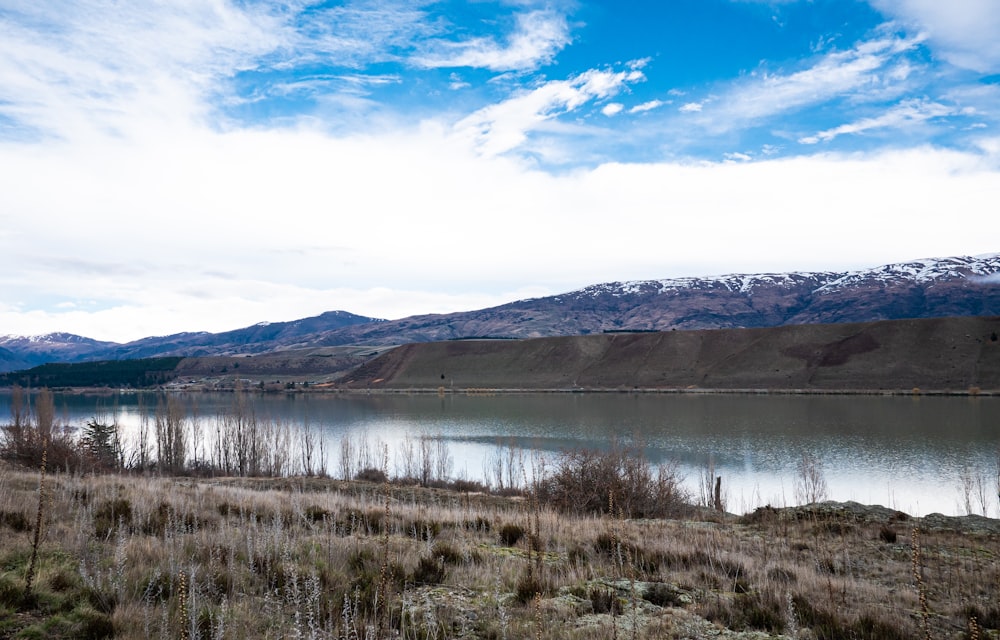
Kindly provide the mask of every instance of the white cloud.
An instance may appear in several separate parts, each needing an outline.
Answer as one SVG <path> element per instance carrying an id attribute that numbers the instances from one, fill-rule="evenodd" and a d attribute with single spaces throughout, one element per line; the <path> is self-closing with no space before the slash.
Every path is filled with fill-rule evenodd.
<path id="1" fill-rule="evenodd" d="M 624 105 L 620 103 L 616 103 L 612 102 L 604 106 L 600 111 L 606 116 L 611 117 L 616 115 L 620 113 L 624 109 Z"/>
<path id="2" fill-rule="evenodd" d="M 952 0 L 948 2 L 937 0 L 870 0 L 875 7 L 905 23 L 909 23 L 926 32 L 932 46 L 939 51 L 945 59 L 957 66 L 987 73 L 1000 71 L 1000 11 L 995 0 Z"/>
<path id="3" fill-rule="evenodd" d="M 976 140 L 976 146 L 985 154 L 989 157 L 1000 163 L 1000 137 L 989 137 Z"/>
<path id="4" fill-rule="evenodd" d="M 322 96 L 330 101 L 369 108 L 373 105 L 358 99 L 373 87 L 400 80 L 392 74 L 299 75 L 296 70 L 331 65 L 341 69 L 388 61 L 419 66 L 447 65 L 523 71 L 548 62 L 570 41 L 565 17 L 552 11 L 532 11 L 517 16 L 515 31 L 501 44 L 486 38 L 464 43 L 446 43 L 443 22 L 429 19 L 420 1 L 352 2 L 323 9 L 306 0 L 280 4 L 171 0 L 155 3 L 110 5 L 102 0 L 80 0 L 69 5 L 40 2 L 8 3 L 0 18 L 0 116 L 14 122 L 28 135 L 59 137 L 118 135 L 127 137 L 201 121 L 228 127 L 218 109 L 275 97 Z M 263 79 L 243 96 L 231 80 L 243 71 L 275 72 L 273 80 Z M 451 88 L 461 88 L 464 83 L 456 79 Z"/>
<path id="5" fill-rule="evenodd" d="M 339 67 L 361 68 L 370 63 L 396 61 L 412 52 L 416 44 L 442 35 L 443 28 L 438 22 L 430 18 L 425 10 L 427 3 L 420 0 L 349 0 L 343 3 L 323 3 L 329 6 L 318 5 L 311 0 L 293 0 L 286 4 L 270 6 L 280 8 L 282 42 L 266 62 L 276 68 L 290 69 L 295 67 L 329 63 Z"/>
<path id="6" fill-rule="evenodd" d="M 579 108 L 592 100 L 609 98 L 617 94 L 628 84 L 643 80 L 645 76 L 637 68 L 626 71 L 590 70 L 566 80 L 549 81 L 530 91 L 521 92 L 502 102 L 481 109 L 460 120 L 455 126 L 456 133 L 461 137 L 472 141 L 483 154 L 491 156 L 511 151 L 527 141 L 528 133 L 539 128 L 551 119 Z"/>
<path id="7" fill-rule="evenodd" d="M 39 333 L 60 329 L 107 339 L 125 339 L 184 330 L 225 330 L 264 320 L 285 320 L 335 309 L 382 317 L 479 308 L 539 292 L 555 293 L 602 281 L 730 272 L 836 268 L 929 256 L 995 251 L 995 240 L 980 230 L 992 226 L 1000 193 L 1000 145 L 983 140 L 984 153 L 956 153 L 928 148 L 863 156 L 827 155 L 746 163 L 609 164 L 553 176 L 510 160 L 481 155 L 442 124 L 428 123 L 420 130 L 338 138 L 315 130 L 218 132 L 199 128 L 147 138 L 141 146 L 117 137 L 41 148 L 0 143 L 0 172 L 6 179 L 0 198 L 6 251 L 0 253 L 0 287 L 9 306 L 0 315 L 0 333 Z M 961 210 L 962 225 L 928 224 Z"/>
<path id="8" fill-rule="evenodd" d="M 656 109 L 667 104 L 666 102 L 654 99 L 635 106 L 629 109 L 629 113 L 641 113 Z"/>
<path id="9" fill-rule="evenodd" d="M 463 80 L 459 74 L 453 72 L 449 76 L 449 88 L 453 90 L 458 90 L 470 87 L 471 84 Z"/>
<path id="10" fill-rule="evenodd" d="M 961 113 L 960 109 L 925 100 L 906 100 L 877 117 L 865 118 L 827 130 L 821 131 L 813 135 L 800 138 L 798 141 L 803 144 L 813 144 L 829 141 L 841 135 L 861 133 L 873 129 L 909 127 L 926 121 L 933 118 L 951 116 Z"/>
<path id="11" fill-rule="evenodd" d="M 28 128 L 50 135 L 63 136 L 109 132 L 123 133 L 122 126 L 141 127 L 144 122 L 155 121 L 162 127 L 205 115 L 204 97 L 214 88 L 214 81 L 250 64 L 250 60 L 280 45 L 283 34 L 280 22 L 274 15 L 251 10 L 239 11 L 225 3 L 176 2 L 151 5 L 122 4 L 111 9 L 102 3 L 82 0 L 68 5 L 24 2 L 0 14 L 0 104 L 0 113 Z"/>
<path id="12" fill-rule="evenodd" d="M 922 40 L 919 36 L 911 38 L 888 37 L 860 43 L 850 50 L 827 54 L 808 68 L 787 74 L 757 73 L 737 82 L 714 100 L 711 108 L 705 108 L 705 103 L 692 102 L 680 109 L 691 112 L 702 112 L 698 121 L 706 128 L 717 133 L 744 126 L 748 123 L 839 97 L 882 89 L 881 83 L 893 77 L 881 78 L 879 74 L 898 55 L 914 48 Z"/>
<path id="13" fill-rule="evenodd" d="M 678 110 L 683 113 L 698 113 L 702 111 L 703 107 L 703 103 L 697 102 L 692 102 L 682 105 Z"/>
<path id="14" fill-rule="evenodd" d="M 570 43 L 569 27 L 564 16 L 553 11 L 539 10 L 517 15 L 517 27 L 506 43 L 499 43 L 493 38 L 482 37 L 460 42 L 449 42 L 438 40 L 428 45 L 430 51 L 414 57 L 413 63 L 430 68 L 443 67 L 465 67 L 484 68 L 496 71 L 520 71 L 534 69 L 541 65 L 550 63 L 556 54 Z"/>

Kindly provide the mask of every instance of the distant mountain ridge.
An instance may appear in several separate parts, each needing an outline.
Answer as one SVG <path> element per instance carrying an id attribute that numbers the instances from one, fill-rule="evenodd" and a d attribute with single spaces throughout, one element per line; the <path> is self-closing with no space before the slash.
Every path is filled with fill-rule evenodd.
<path id="1" fill-rule="evenodd" d="M 621 331 L 650 331 L 765 327 L 798 324 L 861 322 L 910 318 L 1000 315 L 1000 253 L 978 256 L 920 260 L 851 272 L 817 272 L 766 274 L 736 274 L 713 277 L 617 282 L 594 285 L 560 295 L 518 301 L 485 310 L 439 315 L 415 316 L 376 325 L 355 325 L 323 336 L 318 344 L 378 344 L 435 341 L 475 337 L 533 338 Z"/>
<path id="2" fill-rule="evenodd" d="M 1000 315 L 1000 253 L 986 255 L 923 259 L 849 272 L 806 272 L 746 274 L 603 283 L 559 295 L 523 300 L 476 311 L 414 316 L 397 320 L 378 320 L 338 310 L 291 322 L 262 323 L 223 333 L 188 333 L 146 338 L 125 344 L 101 342 L 68 334 L 51 334 L 39 337 L 0 337 L 0 370 L 12 370 L 43 363 L 164 356 L 194 356 L 256 354 L 285 349 L 348 345 L 385 345 L 473 338 L 531 338 L 615 332 L 768 327 L 785 325 L 865 322 L 911 318 Z"/>
<path id="3" fill-rule="evenodd" d="M 286 322 L 259 323 L 245 328 L 220 333 L 200 332 L 189 332 L 157 337 L 149 337 L 124 344 L 97 341 L 67 333 L 56 333 L 32 337 L 0 336 L 0 371 L 11 371 L 49 362 L 78 362 L 92 360 L 118 360 L 168 356 L 195 356 L 249 354 L 271 351 L 284 341 L 295 341 L 301 336 L 317 334 L 358 323 L 378 323 L 384 321 L 343 311 L 331 311 L 312 317 Z M 4 352 L 12 354 L 8 359 L 4 358 Z"/>
<path id="4" fill-rule="evenodd" d="M 59 332 L 38 336 L 0 336 L 0 371 L 13 371 L 49 362 L 73 362 L 87 359 L 92 354 L 114 347 L 116 343 L 99 341 L 68 333 Z"/>

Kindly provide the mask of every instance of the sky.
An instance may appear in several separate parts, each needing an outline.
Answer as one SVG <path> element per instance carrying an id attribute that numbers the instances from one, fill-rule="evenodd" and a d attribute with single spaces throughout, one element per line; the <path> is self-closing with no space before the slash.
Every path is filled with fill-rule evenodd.
<path id="1" fill-rule="evenodd" d="M 1000 252 L 1000 15 L 994 0 L 648 0 L 358 1 L 146 0 L 0 0 L 0 336 L 65 332 L 119 342 L 186 331 L 219 331 L 341 310 L 381 318 L 471 310 L 605 282 L 740 273 L 853 270 L 919 258 Z"/>

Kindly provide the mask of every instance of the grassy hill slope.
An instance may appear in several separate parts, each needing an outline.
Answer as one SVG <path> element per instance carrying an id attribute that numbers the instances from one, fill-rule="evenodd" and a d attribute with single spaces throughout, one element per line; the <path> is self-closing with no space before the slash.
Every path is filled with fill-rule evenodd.
<path id="1" fill-rule="evenodd" d="M 787 326 L 774 328 L 607 334 L 512 341 L 470 340 L 403 345 L 365 364 L 341 380 L 345 388 L 432 388 L 601 389 L 662 388 L 865 390 L 939 390 L 1000 389 L 1000 317 L 965 317 L 837 324 Z"/>

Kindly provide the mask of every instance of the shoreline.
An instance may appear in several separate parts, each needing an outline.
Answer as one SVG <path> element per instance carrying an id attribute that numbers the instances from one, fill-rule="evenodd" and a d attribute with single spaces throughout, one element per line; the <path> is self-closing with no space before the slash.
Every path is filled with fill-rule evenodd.
<path id="1" fill-rule="evenodd" d="M 356 389 L 352 388 L 316 390 L 316 392 L 349 393 L 421 394 L 426 393 L 442 395 L 543 394 L 601 394 L 736 395 L 855 395 L 878 396 L 964 396 L 975 397 L 984 396 L 991 397 L 1000 396 L 1000 390 L 908 389 L 792 389 L 770 388 L 766 389 L 744 388 L 584 388 L 475 388 L 450 389 L 415 387 L 404 388 Z M 290 394 L 296 392 L 310 393 L 310 390 L 289 390 Z"/>
<path id="2" fill-rule="evenodd" d="M 669 517 L 628 518 L 634 522 L 656 521 L 737 523 L 748 524 L 776 518 L 793 521 L 834 519 L 859 523 L 878 523 L 885 522 L 910 523 L 923 531 L 972 535 L 1000 535 L 1000 519 L 975 513 L 953 515 L 935 511 L 920 515 L 876 503 L 831 499 L 813 503 L 779 506 L 764 504 L 742 513 L 715 509 L 693 503 L 685 505 L 686 511 Z M 394 495 L 409 495 L 415 492 L 437 496 L 441 499 L 460 496 L 463 501 L 477 500 L 509 502 L 526 505 L 530 492 L 507 494 L 481 490 L 469 491 L 446 485 L 422 486 L 411 481 L 396 478 L 381 482 L 358 479 L 345 480 L 328 475 L 241 476 L 227 475 L 202 475 L 195 473 L 152 473 L 121 471 L 105 471 L 88 474 L 95 478 L 127 478 L 178 483 L 186 486 L 227 487 L 260 490 L 294 491 L 303 495 L 320 492 L 343 492 L 354 495 L 383 493 L 387 490 Z M 36 468 L 0 458 L 0 472 L 38 474 Z M 54 479 L 73 479 L 72 475 L 66 476 L 58 469 L 51 472 Z"/>
<path id="3" fill-rule="evenodd" d="M 243 387 L 227 386 L 213 387 L 191 383 L 177 386 L 170 385 L 144 388 L 73 387 L 50 387 L 52 392 L 79 395 L 113 395 L 119 393 L 171 392 L 192 393 L 232 393 L 239 392 L 257 395 L 339 394 L 346 395 L 464 395 L 468 396 L 511 395 L 605 394 L 668 395 L 762 395 L 869 396 L 1000 397 L 1000 389 L 876 389 L 744 388 L 617 388 L 611 387 L 563 388 L 471 387 L 465 388 L 423 387 L 389 388 L 313 387 L 302 387 L 260 390 L 254 386 Z M 9 393 L 13 387 L 0 387 L 0 392 Z"/>

